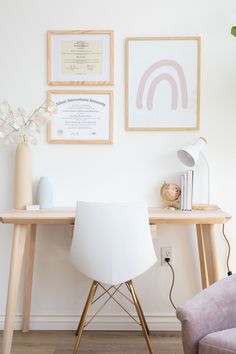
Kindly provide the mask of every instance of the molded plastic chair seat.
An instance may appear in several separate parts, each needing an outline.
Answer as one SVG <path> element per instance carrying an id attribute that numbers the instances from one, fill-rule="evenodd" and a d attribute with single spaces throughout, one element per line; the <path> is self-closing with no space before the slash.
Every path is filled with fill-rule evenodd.
<path id="1" fill-rule="evenodd" d="M 100 203 L 78 202 L 77 204 L 74 234 L 71 249 L 70 258 L 75 267 L 81 272 L 90 278 L 99 282 L 111 285 L 118 284 L 137 277 L 151 267 L 156 261 L 156 256 L 153 245 L 150 230 L 147 207 L 144 201 L 136 202 L 106 203 Z"/>
<path id="2" fill-rule="evenodd" d="M 70 260 L 78 270 L 93 280 L 91 288 L 80 321 L 77 331 L 78 337 L 73 354 L 77 353 L 83 329 L 85 325 L 87 315 L 89 308 L 93 301 L 97 288 L 100 283 L 104 283 L 110 286 L 109 290 L 104 292 L 112 298 L 115 293 L 120 290 L 115 285 L 125 283 L 130 293 L 137 311 L 138 315 L 144 334 L 147 345 L 150 353 L 153 353 L 149 337 L 149 330 L 138 299 L 131 280 L 140 275 L 150 268 L 156 261 L 156 256 L 152 241 L 149 222 L 147 205 L 145 201 L 139 201 L 137 202 L 101 203 L 81 202 L 77 202 L 74 235 L 72 242 L 70 254 Z M 112 296 L 109 291 L 113 286 L 115 290 Z"/>

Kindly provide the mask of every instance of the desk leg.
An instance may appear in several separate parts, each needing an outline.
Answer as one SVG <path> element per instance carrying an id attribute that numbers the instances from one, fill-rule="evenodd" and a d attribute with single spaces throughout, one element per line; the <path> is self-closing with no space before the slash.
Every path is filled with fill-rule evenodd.
<path id="1" fill-rule="evenodd" d="M 209 286 L 209 282 L 208 278 L 207 267 L 206 263 L 205 252 L 203 236 L 203 230 L 202 226 L 204 225 L 196 225 L 197 234 L 198 246 L 199 257 L 201 274 L 202 287 L 203 289 Z"/>
<path id="2" fill-rule="evenodd" d="M 14 321 L 17 301 L 22 264 L 24 253 L 27 234 L 27 225 L 15 225 L 14 230 L 12 249 L 8 288 L 7 302 L 6 309 L 5 324 L 3 336 L 2 354 L 10 354 L 12 342 Z"/>
<path id="3" fill-rule="evenodd" d="M 29 330 L 30 313 L 31 303 L 32 286 L 33 278 L 34 258 L 35 252 L 36 230 L 36 225 L 29 225 L 28 228 L 26 245 L 25 256 L 25 270 L 24 289 L 23 310 L 23 314 L 22 331 L 24 332 L 28 332 Z"/>
<path id="4" fill-rule="evenodd" d="M 215 242 L 215 234 L 214 225 L 208 224 L 206 225 L 201 225 L 202 229 L 203 238 L 205 254 L 205 258 L 208 276 L 209 284 L 210 285 L 218 280 L 219 280 L 219 274 L 217 258 Z"/>

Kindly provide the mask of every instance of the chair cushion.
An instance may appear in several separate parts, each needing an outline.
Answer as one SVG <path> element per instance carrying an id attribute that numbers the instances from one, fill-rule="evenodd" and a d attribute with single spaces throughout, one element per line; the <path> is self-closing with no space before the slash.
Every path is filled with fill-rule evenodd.
<path id="1" fill-rule="evenodd" d="M 236 328 L 233 328 L 229 329 L 216 332 L 209 334 L 202 339 L 199 343 L 199 354 L 229 354 L 236 353 Z"/>

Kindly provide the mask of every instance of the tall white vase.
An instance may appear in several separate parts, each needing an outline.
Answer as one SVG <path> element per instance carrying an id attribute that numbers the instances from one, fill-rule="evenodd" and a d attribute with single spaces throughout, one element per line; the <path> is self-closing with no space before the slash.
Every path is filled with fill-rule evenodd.
<path id="1" fill-rule="evenodd" d="M 52 187 L 51 183 L 47 177 L 41 177 L 38 185 L 37 198 L 37 202 L 40 206 L 41 209 L 45 208 L 49 208 L 53 207 L 53 196 Z"/>
<path id="2" fill-rule="evenodd" d="M 25 209 L 27 205 L 32 204 L 32 173 L 31 154 L 30 149 L 27 143 L 23 142 L 18 145 L 16 151 L 15 164 L 15 198 L 14 205 L 15 209 Z"/>

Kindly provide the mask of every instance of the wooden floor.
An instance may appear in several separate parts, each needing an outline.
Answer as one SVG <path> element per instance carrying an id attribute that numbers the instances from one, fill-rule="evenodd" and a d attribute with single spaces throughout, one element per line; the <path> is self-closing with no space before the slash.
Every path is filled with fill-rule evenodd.
<path id="1" fill-rule="evenodd" d="M 99 354 L 149 354 L 143 337 L 141 332 L 113 331 L 86 331 L 82 338 L 79 350 L 79 354 L 90 354 L 94 353 Z M 28 333 L 23 333 L 17 330 L 14 334 L 13 349 L 12 354 L 71 354 L 76 338 L 73 331 L 31 331 Z M 180 332 L 151 332 L 151 338 L 153 347 L 155 354 L 183 354 L 181 342 L 181 336 Z M 2 341 L 2 332 L 0 335 L 0 344 Z"/>

